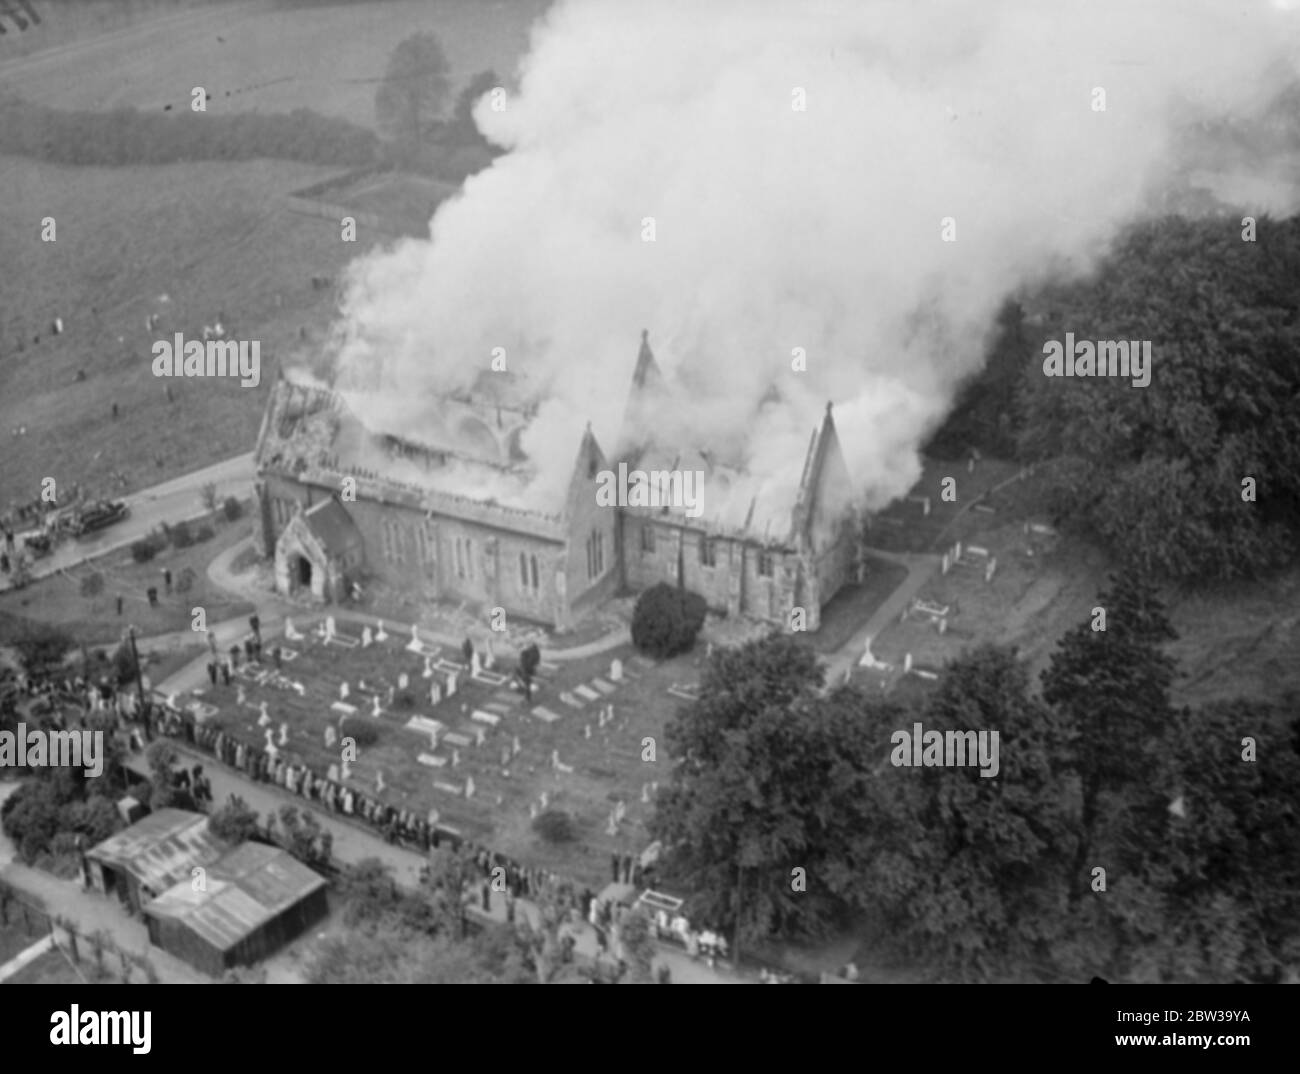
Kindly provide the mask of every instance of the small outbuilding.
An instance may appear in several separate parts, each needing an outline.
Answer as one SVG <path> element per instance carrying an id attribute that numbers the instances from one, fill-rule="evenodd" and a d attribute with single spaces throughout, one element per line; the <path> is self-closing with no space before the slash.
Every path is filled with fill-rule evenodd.
<path id="1" fill-rule="evenodd" d="M 253 964 L 297 937 L 328 914 L 325 879 L 278 848 L 247 842 L 231 850 L 207 868 L 203 877 L 179 882 L 143 907 L 151 942 L 203 972 L 218 978 L 233 966 Z"/>
<path id="2" fill-rule="evenodd" d="M 101 893 L 116 895 L 133 912 L 139 912 L 144 905 L 182 880 L 189 882 L 193 868 L 208 866 L 223 855 L 227 849 L 209 834 L 207 815 L 167 808 L 156 811 L 86 851 L 87 879 L 90 886 Z"/>

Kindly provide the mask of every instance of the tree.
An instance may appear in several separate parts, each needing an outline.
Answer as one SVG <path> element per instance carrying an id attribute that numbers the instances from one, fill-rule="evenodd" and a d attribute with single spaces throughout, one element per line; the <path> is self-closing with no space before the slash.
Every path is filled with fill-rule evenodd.
<path id="1" fill-rule="evenodd" d="M 202 504 L 206 510 L 210 511 L 214 510 L 217 502 L 218 494 L 217 486 L 215 482 L 208 482 L 203 484 L 200 491 Z"/>
<path id="2" fill-rule="evenodd" d="M 56 627 L 32 623 L 14 643 L 24 669 L 30 677 L 39 679 L 57 671 L 62 667 L 65 656 L 75 645 L 74 639 L 65 631 Z"/>
<path id="3" fill-rule="evenodd" d="M 324 866 L 329 864 L 332 853 L 332 834 L 322 828 L 314 813 L 306 809 L 299 810 L 291 805 L 284 805 L 277 818 L 284 833 L 276 839 L 291 855 L 308 866 Z"/>
<path id="4" fill-rule="evenodd" d="M 625 916 L 620 927 L 620 938 L 623 951 L 627 959 L 629 969 L 627 983 L 637 984 L 650 983 L 653 979 L 652 971 L 656 950 L 652 934 L 652 923 L 648 913 L 642 906 L 637 906 Z"/>
<path id="5" fill-rule="evenodd" d="M 1105 615 L 1105 630 L 1093 628 L 1101 620 L 1095 615 L 1066 634 L 1059 642 L 1042 677 L 1043 698 L 1056 712 L 1073 744 L 1064 769 L 1080 780 L 1079 834 L 1069 879 L 1072 904 L 1088 889 L 1087 863 L 1098 832 L 1104 794 L 1123 795 L 1128 788 L 1142 785 L 1153 764 L 1159 741 L 1175 717 L 1168 697 L 1176 664 L 1160 647 L 1177 637 L 1152 586 L 1134 573 L 1122 573 L 1097 600 Z"/>
<path id="6" fill-rule="evenodd" d="M 527 703 L 531 703 L 531 694 L 532 684 L 537 670 L 540 665 L 540 651 L 535 643 L 529 645 L 520 652 L 519 659 L 518 677 L 525 689 Z"/>
<path id="7" fill-rule="evenodd" d="M 155 811 L 164 808 L 172 808 L 197 811 L 198 807 L 189 790 L 177 785 L 173 768 L 179 759 L 179 755 L 174 745 L 165 739 L 157 739 L 146 749 L 146 758 L 151 774 L 151 787 L 150 808 Z"/>
<path id="8" fill-rule="evenodd" d="M 670 850 L 668 868 L 693 894 L 701 924 L 728 930 L 738 924 L 744 938 L 824 934 L 862 901 L 859 877 L 866 871 L 877 827 L 870 771 L 888 758 L 889 730 L 902 724 L 891 706 L 878 706 L 850 687 L 820 698 L 823 673 L 815 655 L 788 636 L 775 635 L 716 653 L 703 677 L 699 701 L 681 707 L 665 732 L 673 763 L 672 782 L 659 796 L 650 829 Z"/>
<path id="9" fill-rule="evenodd" d="M 663 583 L 658 583 L 644 591 L 638 599 L 634 608 L 631 627 L 632 639 L 637 648 L 657 658 L 667 658 L 690 650 L 706 618 L 708 604 L 700 595 Z"/>
<path id="10" fill-rule="evenodd" d="M 376 116 L 381 129 L 388 136 L 400 141 L 417 145 L 424 142 L 433 123 L 438 119 L 450 88 L 448 63 L 437 37 L 431 33 L 423 32 L 412 35 L 399 43 L 390 57 L 385 75 L 376 93 Z"/>
<path id="11" fill-rule="evenodd" d="M 923 958 L 952 978 L 983 980 L 1024 979 L 1026 972 L 1047 960 L 1061 932 L 1065 904 L 1064 867 L 1075 829 L 1074 797 L 1062 779 L 1066 742 L 1061 720 L 1031 695 L 1028 675 L 1012 649 L 984 645 L 952 662 L 918 717 L 926 731 L 998 732 L 998 774 L 988 778 L 975 763 L 974 744 L 966 737 L 968 767 L 888 768 L 880 773 L 882 823 L 900 837 L 885 854 L 874 854 L 863 880 L 866 898 L 884 913 L 907 954 Z"/>
<path id="12" fill-rule="evenodd" d="M 261 832 L 257 813 L 248 806 L 242 798 L 232 794 L 224 805 L 210 814 L 208 822 L 209 831 L 218 839 L 229 844 L 237 844 L 256 838 Z"/>
<path id="13" fill-rule="evenodd" d="M 1300 964 L 1300 846 L 1295 837 L 1296 818 L 1300 816 L 1300 758 L 1288 740 L 1284 710 L 1257 701 L 1238 699 L 1183 712 L 1165 736 L 1159 764 L 1131 794 L 1133 822 L 1124 834 L 1137 847 L 1131 876 L 1122 873 L 1101 903 L 1113 936 L 1111 970 L 1117 979 L 1158 983 L 1276 983 Z M 1253 740 L 1253 755 L 1243 740 Z"/>

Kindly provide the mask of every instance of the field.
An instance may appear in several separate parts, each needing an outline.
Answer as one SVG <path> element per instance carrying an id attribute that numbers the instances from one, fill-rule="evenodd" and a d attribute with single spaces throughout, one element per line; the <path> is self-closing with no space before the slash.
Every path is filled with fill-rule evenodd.
<path id="1" fill-rule="evenodd" d="M 249 450 L 257 434 L 268 384 L 285 358 L 314 356 L 335 311 L 332 290 L 313 287 L 313 277 L 337 278 L 349 261 L 389 238 L 360 229 L 356 243 L 342 243 L 338 222 L 286 211 L 287 195 L 347 170 L 267 160 L 144 167 L 61 167 L 0 155 L 0 244 L 13 271 L 0 274 L 0 431 L 7 461 L 0 475 L 0 509 L 36 497 L 43 477 L 53 476 L 65 490 L 73 481 L 92 495 L 119 495 Z M 395 43 L 420 28 L 434 29 L 445 47 L 456 84 L 487 66 L 511 72 L 542 3 L 404 2 L 274 9 L 256 5 L 206 5 L 140 24 L 131 30 L 0 63 L 0 86 L 47 106 L 101 111 L 127 104 L 157 108 L 204 83 L 214 113 L 225 109 L 285 112 L 303 106 L 372 126 L 375 84 Z M 180 330 L 193 337 L 220 318 L 233 338 L 261 341 L 261 386 L 152 377 L 150 346 Z M 360 211 L 393 212 L 405 219 L 431 198 L 424 187 L 400 185 L 363 195 Z M 57 241 L 42 242 L 40 221 L 54 217 Z M 56 316 L 64 322 L 61 336 L 50 331 Z M 155 330 L 145 327 L 150 314 L 161 315 Z"/>
<path id="2" fill-rule="evenodd" d="M 215 5 L 137 25 L 131 32 L 13 61 L 0 69 L 0 86 L 57 108 L 109 110 L 125 106 L 147 109 L 189 106 L 191 88 L 201 85 L 208 92 L 210 110 L 284 112 L 305 108 L 372 126 L 374 91 L 394 47 L 410 34 L 429 30 L 439 37 L 450 64 L 452 84 L 460 84 L 485 68 L 510 77 L 527 43 L 529 26 L 549 6 L 545 0 L 395 0 L 391 3 L 344 4 L 277 8 L 261 4 Z M 76 78 L 69 78 L 70 63 L 76 64 Z"/>
<path id="3" fill-rule="evenodd" d="M 587 659 L 546 666 L 534 693 L 531 713 L 519 692 L 474 680 L 462 669 L 456 695 L 433 704 L 423 657 L 405 650 L 410 631 L 401 631 L 367 648 L 330 643 L 313 634 L 300 641 L 268 640 L 266 658 L 273 643 L 291 647 L 299 655 L 283 662 L 284 679 L 302 684 L 305 693 L 244 677 L 199 693 L 199 701 L 217 708 L 212 720 L 249 744 L 264 745 L 268 728 L 278 743 L 281 722 L 288 724 L 284 756 L 323 775 L 340 760 L 340 746 L 325 747 L 325 727 L 343 728 L 357 722 L 379 730 L 377 742 L 359 746 L 350 787 L 421 815 L 436 808 L 442 824 L 526 863 L 555 869 L 591 885 L 604 882 L 611 852 L 638 854 L 650 841 L 644 825 L 651 806 L 640 801 L 643 784 L 669 778 L 663 728 L 679 701 L 665 691 L 676 682 L 695 681 L 698 671 L 690 656 L 654 666 L 625 648 Z M 575 837 L 570 843 L 546 844 L 532 831 L 529 806 L 548 794 L 548 809 L 568 812 L 574 821 Z M 406 721 L 417 715 L 437 720 L 462 741 L 442 737 L 435 750 L 428 734 L 406 728 Z M 606 832 L 610 812 L 620 798 L 627 809 L 617 836 Z M 355 714 L 348 716 L 332 708 L 346 680 Z M 620 684 L 609 683 L 610 661 L 621 658 L 626 676 Z M 656 738 L 656 763 L 642 761 L 642 739 Z M 607 702 L 614 706 L 614 719 L 603 729 L 598 714 Z M 432 767 L 417 760 L 423 752 L 442 759 L 442 767 Z M 260 703 L 266 702 L 270 727 L 258 727 Z M 360 626 L 344 622 L 339 631 L 359 639 Z M 496 726 L 473 717 L 476 711 L 500 718 Z M 573 772 L 552 768 L 552 750 Z M 434 658 L 460 662 L 462 654 L 443 651 Z M 406 704 L 397 680 L 409 675 Z M 474 780 L 474 797 L 464 796 L 468 777 Z M 539 708 L 558 717 L 549 722 L 535 714 Z M 598 676 L 612 689 L 607 698 L 596 682 Z M 238 705 L 238 684 L 246 690 L 244 708 Z M 372 716 L 374 698 L 380 700 L 381 716 Z M 517 735 L 521 753 L 508 755 Z M 376 791 L 381 772 L 385 791 Z M 485 742 L 476 745 L 480 728 Z"/>

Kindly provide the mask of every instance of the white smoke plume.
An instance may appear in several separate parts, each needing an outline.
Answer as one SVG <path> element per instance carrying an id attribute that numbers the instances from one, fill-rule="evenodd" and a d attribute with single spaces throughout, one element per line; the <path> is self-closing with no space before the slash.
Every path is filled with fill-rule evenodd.
<path id="1" fill-rule="evenodd" d="M 565 486 L 586 421 L 608 452 L 617 442 L 642 327 L 648 329 L 658 363 L 683 389 L 653 416 L 653 433 L 670 448 L 708 448 L 748 468 L 773 496 L 788 497 L 798 480 L 810 436 L 830 399 L 857 493 L 875 507 L 903 493 L 919 475 L 918 446 L 950 407 L 957 384 L 980 363 L 994 314 L 1004 297 L 1053 270 L 1085 271 L 1121 227 L 1150 210 L 1179 174 L 1188 139 L 1202 122 L 1257 115 L 1298 75 L 1300 13 L 1290 3 L 1159 0 L 802 3 L 755 0 L 568 0 L 539 23 L 504 112 L 481 100 L 474 116 L 487 137 L 509 151 L 436 213 L 429 242 L 408 241 L 353 266 L 336 338 L 338 382 L 380 386 L 368 406 L 380 426 L 417 435 L 431 396 L 472 383 L 502 346 L 510 366 L 544 388 L 547 400 L 522 445 L 542 470 L 529 491 L 540 502 Z M 1295 184 L 1259 208 L 1276 213 L 1295 210 Z M 941 241 L 941 220 L 956 222 L 956 242 Z M 807 372 L 792 371 L 792 350 L 806 351 Z M 643 241 L 643 219 L 654 219 L 655 242 Z M 759 405 L 774 385 L 783 405 Z M 1094 110 L 1094 89 L 1105 91 L 1105 111 Z"/>

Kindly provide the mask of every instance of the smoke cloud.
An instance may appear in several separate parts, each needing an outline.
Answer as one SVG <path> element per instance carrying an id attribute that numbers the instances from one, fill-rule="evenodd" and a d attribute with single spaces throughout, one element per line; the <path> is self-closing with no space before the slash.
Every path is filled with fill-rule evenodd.
<path id="1" fill-rule="evenodd" d="M 338 386 L 368 389 L 352 401 L 377 426 L 418 436 L 432 397 L 474 383 L 498 347 L 546 398 L 522 445 L 540 471 L 525 488 L 505 489 L 505 498 L 543 503 L 566 485 L 586 421 L 608 452 L 617 444 L 642 328 L 675 391 L 670 402 L 655 408 L 651 432 L 671 451 L 703 448 L 749 472 L 766 500 L 790 503 L 812 432 L 830 399 L 857 495 L 874 508 L 905 492 L 919 475 L 918 446 L 946 413 L 960 380 L 980 364 L 995 314 L 1004 297 L 1047 275 L 1086 271 L 1124 225 L 1157 207 L 1194 164 L 1219 196 L 1257 197 L 1268 160 L 1246 172 L 1228 161 L 1216 173 L 1195 132 L 1263 114 L 1298 74 L 1300 14 L 1292 3 L 1131 0 L 819 3 L 712 0 L 575 0 L 558 4 L 537 27 L 504 112 L 481 100 L 474 117 L 487 137 L 509 151 L 435 214 L 430 241 L 408 241 L 353 265 L 333 345 Z M 1256 211 L 1295 211 L 1295 171 Z M 806 372 L 791 369 L 794 348 L 806 351 Z M 942 241 L 943 219 L 955 220 L 956 241 Z"/>

